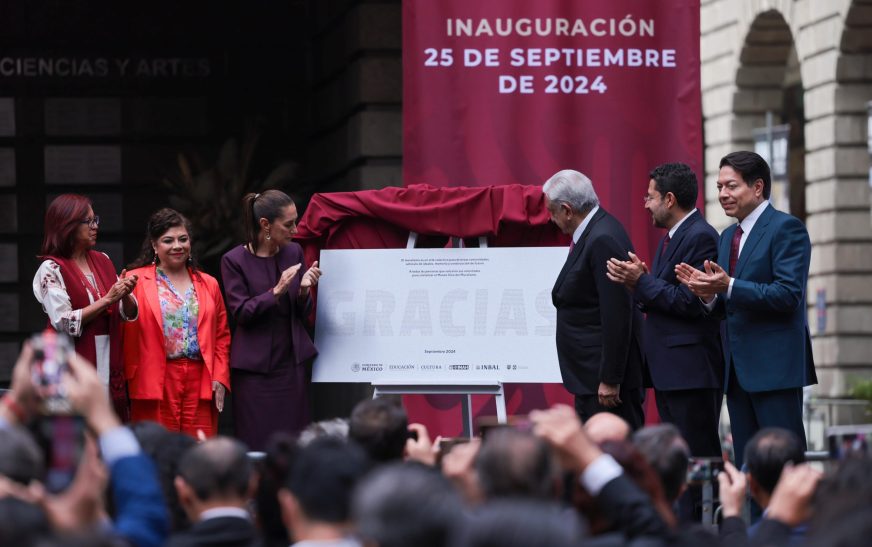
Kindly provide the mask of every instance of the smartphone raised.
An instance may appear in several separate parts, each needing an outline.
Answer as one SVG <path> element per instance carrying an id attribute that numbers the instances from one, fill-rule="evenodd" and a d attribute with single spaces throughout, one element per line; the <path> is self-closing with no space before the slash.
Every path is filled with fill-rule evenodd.
<path id="1" fill-rule="evenodd" d="M 31 345 L 33 349 L 33 359 L 30 367 L 32 380 L 41 398 L 42 412 L 49 415 L 71 415 L 73 411 L 62 380 L 69 369 L 69 360 L 75 351 L 71 339 L 67 336 L 50 329 L 41 332 L 31 337 Z"/>
<path id="2" fill-rule="evenodd" d="M 442 461 L 456 446 L 470 442 L 470 438 L 466 437 L 444 437 L 439 440 L 437 457 L 436 458 L 436 463 L 438 467 L 441 467 Z"/>
<path id="3" fill-rule="evenodd" d="M 502 427 L 508 427 L 527 432 L 532 431 L 533 427 L 533 423 L 529 419 L 528 415 L 512 415 L 507 417 L 506 422 L 500 422 L 496 416 L 484 416 L 477 418 L 476 423 L 480 436 L 484 440 L 490 431 Z"/>
<path id="4" fill-rule="evenodd" d="M 713 457 L 690 458 L 688 467 L 687 482 L 691 484 L 701 484 L 710 481 L 717 481 L 717 474 L 724 470 L 724 462 L 723 458 Z"/>

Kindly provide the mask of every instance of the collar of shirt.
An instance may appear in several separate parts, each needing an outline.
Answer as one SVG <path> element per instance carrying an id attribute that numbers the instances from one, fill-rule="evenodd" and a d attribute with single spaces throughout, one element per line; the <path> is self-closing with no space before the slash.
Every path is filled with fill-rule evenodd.
<path id="1" fill-rule="evenodd" d="M 349 537 L 344 538 L 324 540 L 305 540 L 292 544 L 291 547 L 321 547 L 325 546 L 334 547 L 360 547 L 361 544 L 353 538 Z"/>
<path id="2" fill-rule="evenodd" d="M 574 232 L 572 238 L 574 243 L 577 244 L 580 237 L 590 222 L 595 213 L 601 208 L 597 205 L 588 213 Z"/>
<path id="3" fill-rule="evenodd" d="M 740 242 L 739 249 L 739 253 L 741 256 L 741 251 L 751 231 L 765 209 L 770 204 L 769 200 L 764 200 L 761 204 L 756 207 L 748 216 L 739 223 L 743 231 Z"/>
<path id="4" fill-rule="evenodd" d="M 247 520 L 251 520 L 251 517 L 248 511 L 242 508 L 229 506 L 227 507 L 217 507 L 205 510 L 200 514 L 199 519 L 201 521 L 217 518 L 232 517 L 242 518 Z"/>
<path id="5" fill-rule="evenodd" d="M 669 230 L 668 234 L 670 239 L 674 238 L 675 233 L 681 225 L 683 223 L 694 213 L 698 210 L 694 208 L 683 217 Z"/>

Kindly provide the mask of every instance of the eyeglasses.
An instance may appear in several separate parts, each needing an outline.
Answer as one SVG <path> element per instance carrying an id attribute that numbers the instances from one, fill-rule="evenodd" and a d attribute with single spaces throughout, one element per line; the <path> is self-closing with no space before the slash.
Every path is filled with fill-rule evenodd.
<path id="1" fill-rule="evenodd" d="M 646 204 L 657 199 L 658 199 L 659 196 L 654 196 L 646 195 L 641 199 L 643 199 L 643 203 Z"/>
<path id="2" fill-rule="evenodd" d="M 99 215 L 96 215 L 92 218 L 87 218 L 81 221 L 80 220 L 81 224 L 85 224 L 89 226 L 90 227 L 98 227 L 100 223 L 100 219 Z"/>

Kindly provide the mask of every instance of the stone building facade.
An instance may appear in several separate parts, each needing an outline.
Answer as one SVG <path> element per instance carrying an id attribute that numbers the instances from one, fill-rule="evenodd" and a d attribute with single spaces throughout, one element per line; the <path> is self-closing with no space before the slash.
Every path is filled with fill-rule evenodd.
<path id="1" fill-rule="evenodd" d="M 872 98 L 872 0 L 702 0 L 701 13 L 702 96 L 705 137 L 705 178 L 707 218 L 719 229 L 730 223 L 718 204 L 715 184 L 719 159 L 731 150 L 753 149 L 752 130 L 765 125 L 766 111 L 774 112 L 775 121 L 791 123 L 790 147 L 791 213 L 805 219 L 813 245 L 808 293 L 809 323 L 813 338 L 813 348 L 820 384 L 812 391 L 819 401 L 846 396 L 856 381 L 872 377 L 872 225 L 870 221 L 870 157 L 867 148 L 867 104 Z M 852 419 L 844 415 L 831 417 L 838 422 Z"/>

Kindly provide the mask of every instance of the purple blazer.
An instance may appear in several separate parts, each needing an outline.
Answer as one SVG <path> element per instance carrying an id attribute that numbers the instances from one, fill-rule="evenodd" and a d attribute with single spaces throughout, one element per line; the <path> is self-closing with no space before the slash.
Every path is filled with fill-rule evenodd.
<path id="1" fill-rule="evenodd" d="M 300 303 L 296 297 L 303 274 L 307 269 L 300 244 L 292 243 L 281 248 L 277 254 L 271 257 L 257 257 L 241 246 L 235 247 L 222 257 L 221 268 L 228 313 L 235 318 L 236 327 L 232 340 L 230 360 L 230 367 L 264 374 L 283 366 L 298 365 L 315 356 L 318 352 L 304 325 L 304 319 L 310 300 Z M 273 297 L 272 290 L 284 269 L 301 263 L 302 267 L 290 285 L 286 294 L 278 298 Z"/>

